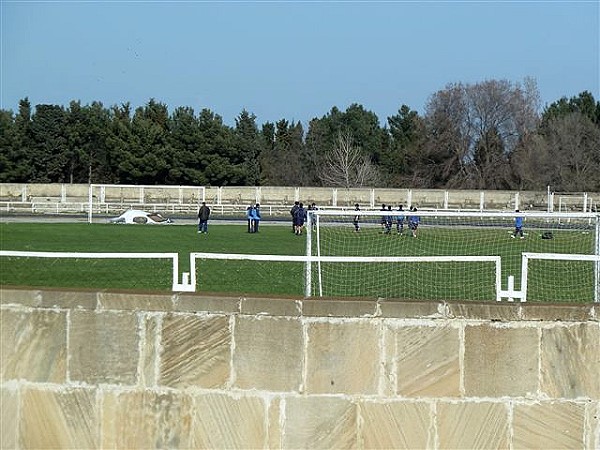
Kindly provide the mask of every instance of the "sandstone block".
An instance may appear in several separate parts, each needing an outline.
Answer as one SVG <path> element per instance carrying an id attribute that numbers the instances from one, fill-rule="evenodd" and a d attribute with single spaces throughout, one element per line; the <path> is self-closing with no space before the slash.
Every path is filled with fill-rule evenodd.
<path id="1" fill-rule="evenodd" d="M 14 449 L 18 448 L 18 412 L 19 394 L 16 389 L 8 389 L 4 387 L 0 387 L 0 422 L 1 426 L 0 439 L 0 448 L 5 449 Z"/>
<path id="2" fill-rule="evenodd" d="M 179 294 L 176 299 L 174 307 L 175 311 L 190 312 L 225 313 L 239 313 L 240 309 L 240 298 L 234 297 L 203 296 L 194 294 Z"/>
<path id="3" fill-rule="evenodd" d="M 541 349 L 541 390 L 552 398 L 569 398 L 586 397 L 598 400 L 600 396 L 600 329 L 598 324 L 592 322 L 566 326 L 557 326 L 550 328 L 542 328 Z"/>
<path id="4" fill-rule="evenodd" d="M 57 291 L 49 290 L 44 290 L 41 294 L 41 307 L 72 309 L 79 308 L 91 310 L 95 309 L 97 305 L 97 298 L 99 294 L 94 291 L 65 291 L 61 290 Z"/>
<path id="5" fill-rule="evenodd" d="M 427 403 L 421 402 L 394 401 L 382 403 L 366 401 L 358 404 L 359 416 L 362 423 L 360 439 L 364 448 L 375 449 L 422 449 L 432 447 L 433 439 L 429 431 L 432 427 L 432 419 L 431 408 Z"/>
<path id="6" fill-rule="evenodd" d="M 308 333 L 306 372 L 306 393 L 316 393 L 377 394 L 382 362 L 379 340 L 380 332 L 377 324 L 373 321 L 360 320 L 362 321 L 309 322 L 307 325 Z"/>
<path id="7" fill-rule="evenodd" d="M 173 295 L 165 294 L 149 294 L 127 293 L 103 292 L 99 292 L 98 299 L 99 307 L 106 310 L 117 310 L 150 311 L 158 311 L 165 312 L 173 310 Z"/>
<path id="8" fill-rule="evenodd" d="M 600 401 L 598 402 L 589 402 L 586 406 L 586 410 L 585 412 L 586 416 L 585 423 L 587 424 L 584 438 L 586 443 L 585 448 L 594 449 L 600 449 Z"/>
<path id="9" fill-rule="evenodd" d="M 589 305 L 576 304 L 564 305 L 554 304 L 548 305 L 546 304 L 526 303 L 521 305 L 523 317 L 524 320 L 553 321 L 563 321 L 570 322 L 591 320 L 593 313 L 593 306 Z"/>
<path id="10" fill-rule="evenodd" d="M 448 303 L 449 317 L 456 318 L 499 321 L 505 322 L 512 321 L 517 321 L 521 319 L 520 307 L 520 303 L 508 303 L 504 302 L 500 303 L 491 301 L 487 303 Z"/>
<path id="11" fill-rule="evenodd" d="M 287 397 L 285 403 L 285 410 L 283 448 L 290 449 L 321 449 L 342 448 L 347 449 L 358 448 L 357 411 L 357 405 L 343 398 L 323 396 L 310 396 L 308 397 Z"/>
<path id="12" fill-rule="evenodd" d="M 241 313 L 249 315 L 259 314 L 264 315 L 298 317 L 301 315 L 301 302 L 293 299 L 258 298 L 243 298 L 241 301 Z"/>
<path id="13" fill-rule="evenodd" d="M 283 441 L 282 443 L 283 436 L 282 421 L 281 419 L 283 415 L 283 401 L 281 397 L 273 397 L 269 403 L 268 408 L 268 448 L 273 450 L 282 449 Z"/>
<path id="14" fill-rule="evenodd" d="M 377 303 L 373 300 L 352 300 L 330 299 L 324 301 L 320 299 L 313 299 L 302 301 L 302 314 L 305 316 L 330 317 L 374 317 L 377 311 Z"/>
<path id="15" fill-rule="evenodd" d="M 460 396 L 460 371 L 459 352 L 460 346 L 459 329 L 444 323 L 434 326 L 391 326 L 386 329 L 386 338 L 387 354 L 391 356 L 391 362 L 388 366 L 391 370 L 392 379 L 396 379 L 394 393 L 409 397 L 455 397 Z"/>
<path id="16" fill-rule="evenodd" d="M 545 402 L 536 404 L 515 404 L 513 414 L 513 449 L 535 449 L 584 448 L 584 405 L 566 402 Z"/>
<path id="17" fill-rule="evenodd" d="M 244 316 L 236 318 L 235 331 L 235 347 L 233 359 L 234 371 L 236 377 L 234 381 L 235 386 L 244 389 L 260 389 L 274 391 L 293 391 L 297 392 L 301 389 L 302 379 L 303 344 L 302 324 L 299 319 L 274 318 L 259 316 Z"/>
<path id="18" fill-rule="evenodd" d="M 162 321 L 160 320 L 162 316 L 155 314 L 144 314 L 142 320 L 143 334 L 141 337 L 140 360 L 140 366 L 138 371 L 139 375 L 139 384 L 143 386 L 153 387 L 158 385 L 160 353 L 160 333 Z"/>
<path id="19" fill-rule="evenodd" d="M 66 380 L 67 352 L 67 330 L 66 312 L 60 312 L 44 310 L 21 311 L 2 309 L 0 313 L 0 334 L 1 338 L 0 370 L 1 380 L 24 379 L 34 382 L 48 382 L 61 383 Z"/>
<path id="20" fill-rule="evenodd" d="M 464 381 L 465 393 L 467 397 L 476 396 L 492 397 L 509 396 L 530 396 L 537 393 L 538 385 L 539 352 L 538 335 L 536 328 L 495 326 L 489 324 L 465 326 L 464 341 Z"/>
<path id="21" fill-rule="evenodd" d="M 20 440 L 22 448 L 35 449 L 74 448 L 80 449 L 99 448 L 99 423 L 95 389 L 78 389 L 64 388 L 58 391 L 27 388 L 22 391 L 21 409 Z"/>
<path id="22" fill-rule="evenodd" d="M 388 318 L 443 318 L 445 314 L 445 305 L 441 303 L 431 301 L 427 302 L 392 301 L 388 300 L 384 300 L 379 302 L 381 314 L 381 317 Z"/>
<path id="23" fill-rule="evenodd" d="M 139 353 L 139 337 L 137 316 L 132 312 L 96 311 L 75 310 L 71 312 L 70 339 L 70 354 L 69 369 L 70 379 L 74 381 L 83 381 L 91 384 L 108 383 L 132 385 L 136 383 Z"/>
<path id="24" fill-rule="evenodd" d="M 162 351 L 160 357 L 160 384 L 171 387 L 182 388 L 193 386 L 208 388 L 224 387 L 229 380 L 231 368 L 231 333 L 228 316 L 197 316 L 189 314 L 170 314 L 164 318 L 162 330 Z"/>
<path id="25" fill-rule="evenodd" d="M 482 449 L 501 448 L 510 448 L 509 433 L 509 413 L 508 406 L 503 403 L 479 402 L 459 402 L 455 403 L 439 402 L 436 411 L 439 446 L 441 448 L 453 449 L 464 448 L 478 448 Z"/>
<path id="26" fill-rule="evenodd" d="M 101 448 L 145 449 L 156 448 L 163 448 L 180 449 L 190 448 L 192 417 L 192 401 L 189 396 L 178 392 L 159 392 L 148 390 L 143 391 L 105 392 L 103 396 L 102 408 L 102 437 Z"/>
<path id="27" fill-rule="evenodd" d="M 267 406 L 262 398 L 244 395 L 234 397 L 224 394 L 212 393 L 204 395 L 199 395 L 194 398 L 194 406 L 192 416 L 192 427 L 190 447 L 195 448 L 221 448 L 226 449 L 243 448 L 247 449 L 258 448 L 265 448 L 268 441 L 266 433 L 266 422 Z"/>
<path id="28" fill-rule="evenodd" d="M 35 307 L 40 305 L 41 301 L 41 292 L 36 290 L 26 289 L 15 289 L 3 287 L 0 287 L 0 304 L 4 305 L 8 305 L 12 304 Z"/>

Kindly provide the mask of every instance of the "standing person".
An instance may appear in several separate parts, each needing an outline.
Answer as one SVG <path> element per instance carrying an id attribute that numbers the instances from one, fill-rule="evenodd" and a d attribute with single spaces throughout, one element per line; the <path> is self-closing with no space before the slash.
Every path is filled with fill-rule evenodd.
<path id="1" fill-rule="evenodd" d="M 296 230 L 295 223 L 295 213 L 299 206 L 299 201 L 295 201 L 294 204 L 290 210 L 290 212 L 292 220 L 292 231 L 294 234 Z"/>
<path id="2" fill-rule="evenodd" d="M 382 204 L 381 210 L 383 213 L 380 221 L 382 232 L 383 233 L 385 232 L 386 224 L 386 217 L 387 217 L 385 213 L 387 211 L 386 209 L 386 205 L 384 204 Z"/>
<path id="3" fill-rule="evenodd" d="M 515 238 L 519 235 L 520 239 L 524 239 L 523 228 L 523 224 L 524 220 L 523 216 L 519 215 L 518 214 L 515 218 L 515 228 L 514 233 L 510 237 Z M 517 214 L 520 212 L 519 209 L 514 210 Z"/>
<path id="4" fill-rule="evenodd" d="M 398 208 L 398 211 L 396 216 L 395 217 L 397 234 L 402 235 L 403 233 L 404 222 L 405 218 L 402 204 L 400 204 Z"/>
<path id="5" fill-rule="evenodd" d="M 261 218 L 260 207 L 259 203 L 256 203 L 255 207 L 253 208 L 254 228 L 254 232 L 258 233 L 259 231 L 259 226 Z"/>
<path id="6" fill-rule="evenodd" d="M 198 215 L 198 233 L 208 233 L 208 222 L 210 215 L 210 209 L 205 202 L 202 202 L 202 206 L 199 208 Z"/>
<path id="7" fill-rule="evenodd" d="M 393 221 L 391 205 L 388 205 L 387 210 L 387 214 L 385 217 L 385 234 L 390 234 L 392 226 L 392 219 Z"/>
<path id="8" fill-rule="evenodd" d="M 301 235 L 302 233 L 302 229 L 304 225 L 306 218 L 306 211 L 303 206 L 303 203 L 299 203 L 298 207 L 295 212 L 294 218 L 295 232 L 296 235 Z"/>
<path id="9" fill-rule="evenodd" d="M 311 219 L 312 223 L 308 225 L 312 226 L 312 230 L 315 231 L 316 231 L 316 220 L 314 220 L 314 217 L 308 216 Z M 314 202 L 307 208 L 310 210 L 314 211 L 318 210 L 318 208 Z"/>
<path id="10" fill-rule="evenodd" d="M 251 206 L 248 206 L 246 211 L 247 223 L 248 230 L 246 231 L 249 233 L 253 233 L 254 231 L 254 218 L 253 205 L 249 205 Z"/>
<path id="11" fill-rule="evenodd" d="M 409 217 L 409 227 L 412 233 L 412 235 L 415 239 L 417 236 L 417 230 L 420 222 L 420 218 L 416 213 L 418 208 L 414 207 L 410 207 L 411 214 Z"/>
<path id="12" fill-rule="evenodd" d="M 353 223 L 355 228 L 354 232 L 358 232 L 360 231 L 360 227 L 359 223 L 360 219 L 360 208 L 358 203 L 356 204 L 355 205 L 355 214 L 353 218 Z"/>

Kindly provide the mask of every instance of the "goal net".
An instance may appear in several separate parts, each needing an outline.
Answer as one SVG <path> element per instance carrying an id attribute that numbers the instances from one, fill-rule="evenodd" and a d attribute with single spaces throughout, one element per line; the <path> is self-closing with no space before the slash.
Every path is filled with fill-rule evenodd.
<path id="1" fill-rule="evenodd" d="M 150 213 L 173 214 L 192 214 L 197 212 L 198 204 L 205 200 L 205 186 L 168 186 L 132 185 L 90 184 L 88 198 L 88 222 L 92 223 L 95 217 L 104 217 L 118 215 L 129 209 L 142 210 Z"/>
<path id="2" fill-rule="evenodd" d="M 512 301 L 511 288 L 517 298 L 522 287 L 521 280 L 527 278 L 528 301 L 593 301 L 598 299 L 599 269 L 598 255 L 600 245 L 598 236 L 599 216 L 594 214 L 524 213 L 432 211 L 400 211 L 395 207 L 391 210 L 371 211 L 340 211 L 318 210 L 309 212 L 307 254 L 316 257 L 308 269 L 311 291 L 314 296 L 347 296 L 416 299 L 487 301 L 504 297 Z M 537 254 L 574 255 L 568 259 L 555 257 L 531 259 L 523 276 L 523 254 L 527 252 Z M 522 227 L 515 227 L 516 216 L 521 217 Z"/>

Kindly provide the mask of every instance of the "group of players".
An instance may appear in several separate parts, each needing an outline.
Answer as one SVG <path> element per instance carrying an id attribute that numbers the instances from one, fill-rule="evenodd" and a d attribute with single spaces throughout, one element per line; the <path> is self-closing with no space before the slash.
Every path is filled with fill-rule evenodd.
<path id="1" fill-rule="evenodd" d="M 396 231 L 398 235 L 403 235 L 404 229 L 404 224 L 406 223 L 411 233 L 412 237 L 416 238 L 418 227 L 420 222 L 420 218 L 417 214 L 417 208 L 411 206 L 409 209 L 409 215 L 406 216 L 402 204 L 399 205 L 397 210 L 393 211 L 391 205 L 382 204 L 381 210 L 382 212 L 381 220 L 382 234 L 390 234 L 394 224 L 396 225 Z M 360 231 L 360 213 L 356 213 L 353 219 L 354 228 L 356 233 Z M 356 212 L 360 211 L 360 206 L 356 203 L 355 208 Z"/>
<path id="2" fill-rule="evenodd" d="M 308 211 L 318 209 L 314 202 L 305 209 L 303 203 L 296 200 L 294 204 L 290 210 L 290 214 L 292 218 L 292 230 L 295 235 L 301 235 L 308 217 Z"/>
<path id="3" fill-rule="evenodd" d="M 390 234 L 394 223 L 396 224 L 396 231 L 398 235 L 403 235 L 405 222 L 407 224 L 413 237 L 417 238 L 417 230 L 420 222 L 420 218 L 416 213 L 418 208 L 414 207 L 410 207 L 408 216 L 405 216 L 403 205 L 399 205 L 397 211 L 392 211 L 392 206 L 383 204 L 381 210 L 384 213 L 381 218 L 382 233 L 386 234 Z M 292 230 L 295 235 L 301 235 L 308 217 L 308 211 L 318 209 L 315 203 L 310 204 L 306 210 L 302 202 L 296 201 L 290 210 L 290 214 L 292 219 Z M 355 214 L 353 218 L 354 228 L 356 232 L 360 232 L 360 206 L 357 202 L 355 205 Z"/>

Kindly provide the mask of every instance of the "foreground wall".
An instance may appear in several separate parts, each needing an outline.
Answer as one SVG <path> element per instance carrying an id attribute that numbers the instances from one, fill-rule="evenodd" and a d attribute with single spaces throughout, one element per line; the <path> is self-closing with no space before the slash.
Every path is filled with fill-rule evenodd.
<path id="1" fill-rule="evenodd" d="M 208 297 L 188 294 L 160 295 L 126 293 L 1 289 L 1 448 L 529 448 L 600 448 L 600 330 L 598 305 L 480 304 Z"/>

